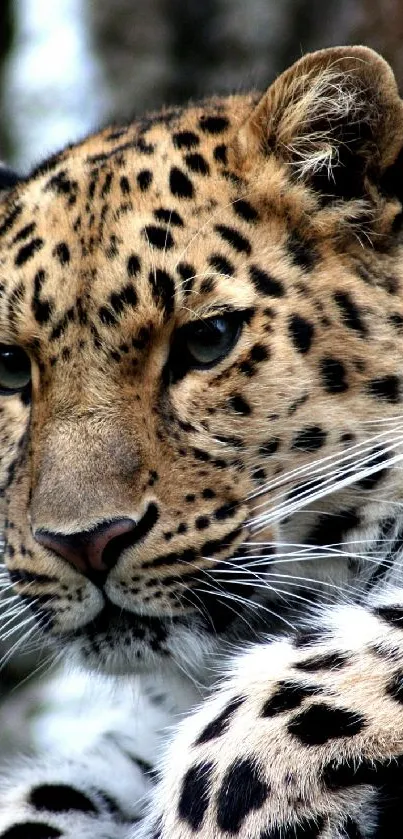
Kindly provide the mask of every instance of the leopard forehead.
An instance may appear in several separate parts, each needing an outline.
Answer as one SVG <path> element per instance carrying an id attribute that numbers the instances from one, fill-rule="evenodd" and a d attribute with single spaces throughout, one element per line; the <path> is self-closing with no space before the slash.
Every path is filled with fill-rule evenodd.
<path id="1" fill-rule="evenodd" d="M 258 95 L 209 100 L 201 106 L 162 113 L 123 128 L 107 129 L 60 153 L 38 167 L 14 192 L 4 208 L 0 231 L 2 243 L 0 330 L 3 343 L 21 344 L 35 357 L 43 374 L 72 358 L 90 376 L 94 366 L 105 370 L 105 362 L 127 362 L 128 347 L 132 355 L 131 368 L 138 366 L 152 336 L 171 333 L 175 326 L 234 308 L 261 312 L 260 336 L 267 348 L 286 339 L 304 354 L 322 327 L 331 325 L 321 311 L 326 287 L 333 295 L 344 332 L 350 318 L 361 338 L 367 334 L 359 313 L 366 295 L 357 290 L 357 306 L 349 291 L 351 265 L 344 267 L 334 245 L 343 227 L 343 213 L 320 213 L 315 195 L 292 177 L 283 162 L 275 156 L 266 164 L 263 183 L 239 170 L 233 151 L 234 137 L 254 109 Z M 253 375 L 253 359 L 244 359 L 243 375 Z M 389 277 L 385 266 L 385 287 L 398 283 Z M 375 270 L 375 283 L 383 285 Z M 280 326 L 273 325 L 280 313 Z"/>
<path id="2" fill-rule="evenodd" d="M 235 309 L 248 312 L 256 324 L 255 340 L 247 339 L 237 369 L 241 389 L 269 356 L 272 327 L 279 309 L 290 322 L 290 339 L 298 344 L 300 332 L 313 332 L 311 311 L 303 321 L 293 324 L 292 307 L 283 304 L 289 293 L 298 288 L 320 259 L 318 238 L 308 212 L 315 202 L 309 191 L 290 181 L 286 168 L 274 158 L 269 166 L 263 193 L 249 182 L 233 161 L 233 138 L 256 104 L 256 95 L 211 100 L 202 106 L 164 113 L 121 129 L 107 129 L 42 164 L 15 192 L 6 207 L 1 228 L 3 240 L 2 286 L 4 305 L 0 309 L 0 326 L 2 343 L 17 344 L 28 350 L 40 373 L 42 401 L 50 386 L 54 403 L 71 405 L 75 388 L 77 405 L 84 389 L 103 388 L 109 393 L 112 382 L 142 378 L 150 347 L 163 360 L 175 329 L 188 322 Z M 228 372 L 213 378 L 229 400 Z M 243 406 L 232 377 L 235 405 Z M 74 381 L 66 384 L 66 370 L 74 369 Z"/>
<path id="3" fill-rule="evenodd" d="M 83 322 L 89 316 L 93 319 L 95 343 L 97 330 L 108 326 L 110 338 L 125 309 L 132 308 L 132 327 L 166 322 L 172 315 L 184 319 L 206 315 L 210 306 L 245 306 L 267 289 L 274 298 L 282 296 L 282 280 L 296 264 L 307 265 L 314 259 L 314 248 L 300 238 L 298 227 L 306 228 L 306 208 L 298 196 L 302 191 L 295 187 L 294 214 L 291 201 L 275 199 L 287 179 L 278 166 L 272 166 L 273 204 L 279 204 L 275 213 L 249 199 L 250 185 L 228 165 L 228 144 L 253 105 L 254 97 L 233 97 L 181 112 L 170 112 L 123 129 L 107 130 L 43 164 L 15 194 L 2 223 L 4 250 L 2 278 L 9 309 L 1 311 L 5 339 L 9 330 L 25 342 L 39 334 L 55 342 L 67 329 L 66 320 Z M 267 248 L 277 275 L 272 281 L 263 272 Z M 267 244 L 267 215 L 271 217 Z M 240 271 L 243 282 L 233 280 Z M 260 215 L 264 216 L 264 241 Z"/>

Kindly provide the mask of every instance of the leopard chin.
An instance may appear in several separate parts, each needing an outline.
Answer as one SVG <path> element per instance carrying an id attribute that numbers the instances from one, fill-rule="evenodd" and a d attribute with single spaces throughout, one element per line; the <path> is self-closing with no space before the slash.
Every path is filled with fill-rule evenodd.
<path id="1" fill-rule="evenodd" d="M 192 674 L 200 674 L 207 663 L 217 652 L 220 645 L 215 634 L 207 633 L 196 616 L 176 617 L 167 618 L 135 613 L 106 602 L 103 608 L 95 618 L 82 627 L 68 634 L 64 633 L 53 639 L 56 648 L 67 649 L 69 656 L 87 669 L 114 675 L 128 675 L 168 673 L 183 671 L 192 678 Z"/>

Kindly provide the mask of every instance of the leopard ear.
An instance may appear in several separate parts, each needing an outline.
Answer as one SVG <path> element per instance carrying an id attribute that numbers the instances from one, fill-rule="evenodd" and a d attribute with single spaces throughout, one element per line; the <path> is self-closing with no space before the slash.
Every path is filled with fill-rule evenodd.
<path id="1" fill-rule="evenodd" d="M 234 150 L 237 165 L 242 169 L 249 170 L 262 163 L 262 156 L 274 155 L 290 166 L 292 172 L 328 200 L 363 198 L 381 188 L 384 175 L 396 160 L 403 144 L 403 107 L 392 70 L 380 56 L 369 48 L 357 46 L 327 49 L 307 55 L 278 77 L 262 98 L 238 134 Z"/>

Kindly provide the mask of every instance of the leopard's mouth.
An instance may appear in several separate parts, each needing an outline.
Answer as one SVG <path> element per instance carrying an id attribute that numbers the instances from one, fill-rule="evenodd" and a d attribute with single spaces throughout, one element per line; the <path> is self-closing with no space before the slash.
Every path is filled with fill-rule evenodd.
<path id="1" fill-rule="evenodd" d="M 206 657 L 216 649 L 219 639 L 207 631 L 198 613 L 176 616 L 159 616 L 136 613 L 117 606 L 107 600 L 101 611 L 83 626 L 71 632 L 54 636 L 55 646 L 64 650 L 78 664 L 105 674 L 120 675 L 150 674 L 180 672 L 185 667 L 187 672 L 193 669 L 199 671 Z"/>
<path id="2" fill-rule="evenodd" d="M 96 636 L 111 631 L 118 632 L 122 630 L 130 629 L 134 638 L 143 639 L 146 632 L 161 627 L 167 620 L 162 616 L 146 615 L 137 613 L 116 605 L 107 599 L 104 606 L 97 616 L 90 621 L 84 628 L 88 636 Z M 175 623 L 176 617 L 169 618 L 170 623 Z"/>

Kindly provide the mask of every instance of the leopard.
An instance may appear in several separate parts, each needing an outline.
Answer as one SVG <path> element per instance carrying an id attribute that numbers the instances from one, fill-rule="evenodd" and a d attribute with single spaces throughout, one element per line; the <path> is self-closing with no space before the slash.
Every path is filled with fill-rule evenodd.
<path id="1" fill-rule="evenodd" d="M 341 46 L 307 54 L 276 78 L 265 92 L 236 93 L 154 113 L 122 126 L 112 125 L 44 160 L 25 177 L 1 170 L 0 239 L 0 476 L 4 541 L 2 633 L 18 615 L 19 645 L 48 644 L 67 666 L 89 674 L 98 702 L 84 701 L 88 731 L 98 719 L 95 739 L 70 735 L 67 752 L 43 750 L 10 763 L 0 785 L 0 838 L 7 839 L 385 839 L 397 836 L 403 789 L 403 413 L 403 106 L 390 65 L 367 46 Z M 55 671 L 55 692 L 62 699 L 65 684 Z"/>

